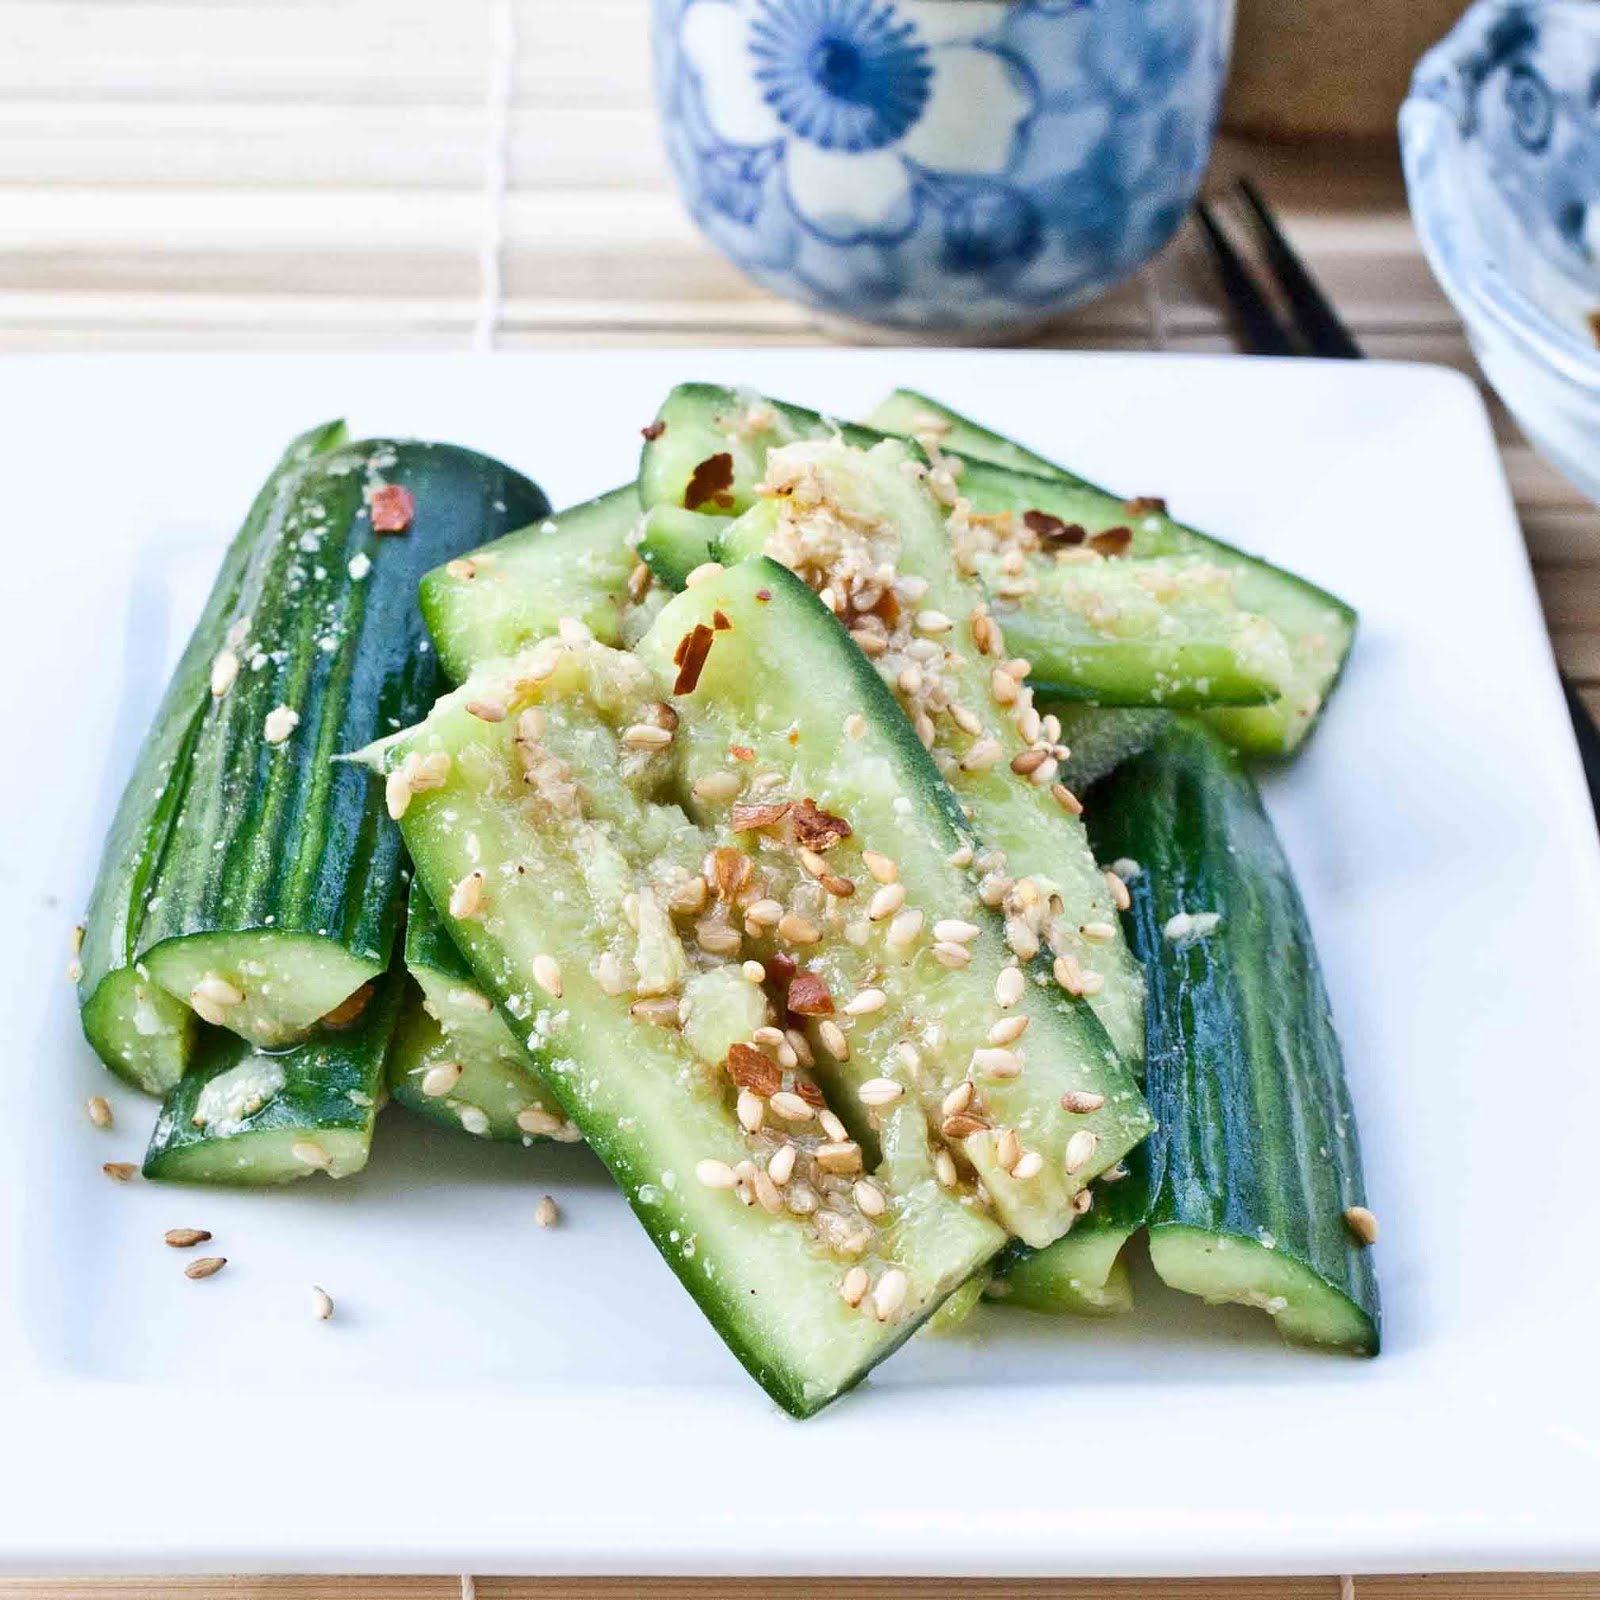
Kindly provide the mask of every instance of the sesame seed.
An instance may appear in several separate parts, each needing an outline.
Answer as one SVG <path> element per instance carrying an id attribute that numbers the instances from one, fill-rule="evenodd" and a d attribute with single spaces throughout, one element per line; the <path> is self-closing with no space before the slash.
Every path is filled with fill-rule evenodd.
<path id="1" fill-rule="evenodd" d="M 107 1162 L 102 1165 L 102 1171 L 108 1177 L 118 1182 L 128 1182 L 137 1176 L 139 1169 L 135 1163 L 127 1162 Z"/>
<path id="2" fill-rule="evenodd" d="M 198 998 L 220 1007 L 230 1007 L 240 1004 L 245 997 L 238 988 L 219 974 L 207 972 L 197 983 L 191 993 L 191 1001 Z"/>
<path id="3" fill-rule="evenodd" d="M 901 912 L 891 920 L 886 933 L 886 942 L 893 950 L 907 950 L 921 933 L 924 921 L 923 913 L 915 908 Z"/>
<path id="4" fill-rule="evenodd" d="M 729 1190 L 733 1189 L 737 1180 L 733 1168 L 725 1162 L 714 1159 L 703 1159 L 696 1163 L 695 1172 L 697 1180 L 708 1189 Z"/>
<path id="5" fill-rule="evenodd" d="M 692 588 L 721 576 L 725 569 L 721 563 L 712 561 L 698 565 L 690 571 L 685 579 L 685 588 Z"/>
<path id="6" fill-rule="evenodd" d="M 180 1227 L 167 1230 L 164 1235 L 164 1242 L 169 1246 L 175 1248 L 190 1248 L 196 1245 L 210 1240 L 213 1236 L 210 1231 L 191 1227 Z"/>
<path id="7" fill-rule="evenodd" d="M 1023 1153 L 1020 1139 L 1015 1129 L 1007 1129 L 997 1141 L 995 1149 L 996 1158 L 1002 1167 L 1009 1172 L 1020 1160 Z"/>
<path id="8" fill-rule="evenodd" d="M 836 1142 L 847 1142 L 850 1136 L 845 1126 L 835 1113 L 825 1107 L 818 1110 L 818 1121 L 827 1138 Z"/>
<path id="9" fill-rule="evenodd" d="M 1049 755 L 1029 776 L 1028 781 L 1038 788 L 1043 788 L 1052 785 L 1059 768 L 1058 762 Z"/>
<path id="10" fill-rule="evenodd" d="M 1062 953 L 1053 962 L 1052 973 L 1059 986 L 1069 994 L 1081 997 L 1097 992 L 1104 986 L 1099 974 L 1085 972 L 1070 954 Z"/>
<path id="11" fill-rule="evenodd" d="M 213 697 L 219 699 L 226 695 L 237 679 L 240 669 L 239 657 L 232 649 L 224 648 L 213 659 L 210 671 L 210 691 Z"/>
<path id="12" fill-rule="evenodd" d="M 915 629 L 920 633 L 931 635 L 943 634 L 951 630 L 953 626 L 952 620 L 946 614 L 934 609 L 925 609 L 917 613 L 915 619 Z"/>
<path id="13" fill-rule="evenodd" d="M 897 1315 L 905 1303 L 909 1288 L 909 1281 L 905 1272 L 898 1268 L 891 1268 L 882 1274 L 872 1292 L 872 1300 L 874 1313 L 880 1322 L 888 1322 Z"/>
<path id="14" fill-rule="evenodd" d="M 1011 1169 L 1011 1176 L 1017 1181 L 1026 1181 L 1038 1176 L 1043 1169 L 1044 1161 L 1042 1155 L 1036 1151 L 1026 1151 Z"/>
<path id="15" fill-rule="evenodd" d="M 485 874 L 480 870 L 474 870 L 456 883 L 451 892 L 448 903 L 448 913 L 454 920 L 468 920 L 479 916 L 483 910 L 485 899 Z"/>
<path id="16" fill-rule="evenodd" d="M 803 1122 L 812 1120 L 815 1114 L 810 1104 L 798 1094 L 787 1090 L 782 1090 L 770 1097 L 769 1105 L 776 1115 L 788 1121 Z"/>
<path id="17" fill-rule="evenodd" d="M 934 924 L 933 932 L 935 939 L 948 942 L 967 943 L 977 938 L 981 931 L 978 926 L 959 919 L 942 919 Z"/>
<path id="18" fill-rule="evenodd" d="M 904 886 L 894 880 L 885 883 L 874 892 L 868 904 L 868 920 L 881 921 L 890 918 L 901 909 L 905 901 L 906 893 Z"/>
<path id="19" fill-rule="evenodd" d="M 1048 758 L 1048 751 L 1035 747 L 1019 752 L 1010 763 L 1011 770 L 1020 776 L 1028 776 L 1035 772 Z"/>
<path id="20" fill-rule="evenodd" d="M 666 749 L 673 741 L 672 730 L 653 724 L 641 723 L 628 726 L 620 737 L 623 745 L 631 749 L 654 752 Z"/>
<path id="21" fill-rule="evenodd" d="M 454 1062 L 440 1062 L 429 1068 L 422 1078 L 420 1085 L 421 1093 L 428 1098 L 439 1098 L 449 1094 L 463 1074 L 461 1064 Z"/>
<path id="22" fill-rule="evenodd" d="M 1346 1209 L 1343 1214 L 1344 1221 L 1357 1242 L 1364 1248 L 1376 1243 L 1379 1236 L 1379 1226 L 1377 1216 L 1365 1206 L 1355 1205 Z"/>
<path id="23" fill-rule="evenodd" d="M 852 712 L 845 717 L 843 726 L 846 736 L 853 740 L 859 740 L 867 730 L 867 720 L 861 712 Z"/>
<path id="24" fill-rule="evenodd" d="M 964 945 L 950 941 L 939 941 L 933 945 L 932 952 L 936 960 L 947 969 L 958 970 L 967 967 L 971 960 L 971 951 Z"/>
<path id="25" fill-rule="evenodd" d="M 1016 681 L 1002 669 L 996 668 L 991 673 L 990 686 L 992 698 L 999 704 L 1006 705 L 1014 703 L 1018 692 Z"/>
<path id="26" fill-rule="evenodd" d="M 961 758 L 959 764 L 963 770 L 972 771 L 988 770 L 997 764 L 1003 757 L 1003 749 L 999 742 L 992 738 L 984 738 L 976 741 Z"/>
<path id="27" fill-rule="evenodd" d="M 984 731 L 981 719 L 969 709 L 957 703 L 952 703 L 948 708 L 948 713 L 951 719 L 960 730 L 970 736 L 976 737 Z"/>
<path id="28" fill-rule="evenodd" d="M 1083 925 L 1080 930 L 1083 937 L 1094 943 L 1103 943 L 1115 938 L 1116 929 L 1113 924 L 1107 922 L 1093 921 Z"/>
<path id="29" fill-rule="evenodd" d="M 975 1085 L 969 1080 L 963 1080 L 945 1096 L 941 1104 L 941 1114 L 945 1117 L 956 1115 L 968 1109 L 975 1098 Z"/>
<path id="30" fill-rule="evenodd" d="M 835 1061 L 844 1062 L 850 1060 L 850 1046 L 847 1038 L 838 1024 L 829 1019 L 824 1019 L 817 1024 L 818 1039 Z"/>
<path id="31" fill-rule="evenodd" d="M 914 665 L 910 665 L 901 670 L 896 679 L 896 687 L 905 695 L 916 695 L 922 690 L 924 681 L 920 668 Z"/>
<path id="32" fill-rule="evenodd" d="M 526 1107 L 518 1112 L 515 1119 L 517 1127 L 524 1133 L 532 1135 L 555 1136 L 565 1127 L 563 1119 L 538 1107 Z"/>
<path id="33" fill-rule="evenodd" d="M 205 1279 L 215 1275 L 223 1269 L 227 1263 L 226 1258 L 218 1257 L 207 1257 L 198 1259 L 188 1264 L 184 1269 L 185 1277 L 195 1280 Z"/>
<path id="34" fill-rule="evenodd" d="M 1122 875 L 1114 869 L 1106 869 L 1105 878 L 1117 911 L 1127 911 L 1131 906 L 1131 896 Z"/>
<path id="35" fill-rule="evenodd" d="M 1078 1191 L 1071 1199 L 1071 1210 L 1078 1215 L 1083 1215 L 1092 1209 L 1094 1201 L 1094 1192 L 1092 1188 L 1086 1186 Z"/>
<path id="36" fill-rule="evenodd" d="M 764 982 L 766 977 L 766 971 L 761 962 L 752 959 L 744 961 L 741 965 L 741 974 L 745 980 L 754 985 L 758 985 Z"/>
<path id="37" fill-rule="evenodd" d="M 864 850 L 862 854 L 863 864 L 872 878 L 878 883 L 887 885 L 897 881 L 899 874 L 898 864 L 890 858 L 877 852 Z"/>
<path id="38" fill-rule="evenodd" d="M 887 1209 L 887 1200 L 882 1190 L 871 1179 L 863 1178 L 856 1181 L 852 1189 L 852 1194 L 857 1206 L 864 1215 L 874 1219 L 883 1216 Z"/>
<path id="39" fill-rule="evenodd" d="M 406 813 L 413 794 L 411 779 L 411 767 L 415 764 L 408 759 L 407 763 L 387 775 L 385 782 L 385 799 L 387 812 L 392 821 L 400 821 Z"/>
<path id="40" fill-rule="evenodd" d="M 1005 932 L 1008 946 L 1021 962 L 1031 962 L 1039 952 L 1040 942 L 1037 933 L 1026 922 L 1016 918 L 1008 918 L 1005 925 Z"/>
<path id="41" fill-rule="evenodd" d="M 333 1163 L 331 1155 L 319 1144 L 313 1141 L 297 1141 L 291 1147 L 291 1154 L 294 1159 L 307 1166 L 319 1170 L 329 1170 Z"/>
<path id="42" fill-rule="evenodd" d="M 806 1216 L 815 1213 L 819 1203 L 819 1198 L 815 1190 L 808 1184 L 800 1181 L 796 1181 L 787 1186 L 785 1193 L 785 1203 L 789 1211 L 795 1215 Z"/>
<path id="43" fill-rule="evenodd" d="M 795 1145 L 786 1143 L 773 1153 L 769 1161 L 767 1171 L 772 1182 L 780 1186 L 786 1185 L 792 1177 L 798 1156 L 798 1150 Z"/>
<path id="44" fill-rule="evenodd" d="M 863 1267 L 857 1265 L 852 1267 L 845 1273 L 840 1286 L 840 1292 L 847 1305 L 853 1308 L 859 1307 L 867 1292 L 870 1282 L 869 1275 Z"/>
<path id="45" fill-rule="evenodd" d="M 1020 968 L 1013 966 L 1005 967 L 996 977 L 994 994 L 996 1003 L 1003 1009 L 1009 1009 L 1019 1002 L 1025 991 L 1026 979 Z"/>
<path id="46" fill-rule="evenodd" d="M 780 902 L 771 898 L 763 898 L 754 902 L 745 909 L 745 922 L 754 924 L 758 927 L 776 926 L 784 917 L 784 908 Z"/>
<path id="47" fill-rule="evenodd" d="M 740 793 L 743 786 L 739 775 L 729 771 L 715 771 L 703 775 L 693 784 L 693 792 L 698 798 L 713 802 L 729 802 Z"/>
<path id="48" fill-rule="evenodd" d="M 263 737 L 268 744 L 281 745 L 288 739 L 300 722 L 300 714 L 288 706 L 280 704 L 267 713 L 263 723 Z"/>
<path id="49" fill-rule="evenodd" d="M 796 913 L 787 913 L 780 918 L 777 927 L 779 937 L 791 943 L 804 945 L 817 943 L 821 937 L 820 930 L 812 922 Z"/>
<path id="50" fill-rule="evenodd" d="M 1077 1173 L 1089 1162 L 1092 1157 L 1098 1141 L 1098 1136 L 1092 1129 L 1080 1128 L 1068 1140 L 1065 1152 L 1065 1170 L 1070 1175 Z"/>
<path id="51" fill-rule="evenodd" d="M 481 721 L 488 723 L 498 723 L 504 720 L 507 714 L 505 705 L 497 699 L 475 699 L 467 702 L 466 709 L 469 714 Z"/>
<path id="52" fill-rule="evenodd" d="M 756 1168 L 750 1176 L 749 1180 L 758 1204 L 770 1215 L 778 1215 L 785 1209 L 785 1201 L 779 1187 L 766 1171 Z"/>
<path id="53" fill-rule="evenodd" d="M 842 1140 L 819 1144 L 812 1153 L 817 1165 L 822 1172 L 847 1175 L 861 1171 L 862 1159 L 860 1147 L 852 1140 Z"/>
<path id="54" fill-rule="evenodd" d="M 959 1179 L 958 1171 L 953 1156 L 946 1149 L 940 1149 L 935 1154 L 934 1163 L 936 1177 L 941 1186 L 947 1189 L 953 1189 L 957 1187 Z"/>
<path id="55" fill-rule="evenodd" d="M 544 1193 L 536 1204 L 534 1211 L 534 1222 L 543 1229 L 555 1226 L 560 1220 L 560 1210 L 553 1197 Z"/>
<path id="56" fill-rule="evenodd" d="M 845 1003 L 842 1009 L 844 1014 L 852 1016 L 870 1015 L 884 1008 L 887 1002 L 887 996 L 883 990 L 875 988 L 868 988 L 860 991 Z"/>
<path id="57" fill-rule="evenodd" d="M 955 850 L 947 859 L 949 865 L 959 868 L 965 868 L 972 863 L 974 856 L 973 848 L 970 843 L 964 843 Z"/>
<path id="58" fill-rule="evenodd" d="M 1023 1064 L 1020 1057 L 1007 1048 L 977 1048 L 972 1055 L 972 1068 L 984 1076 L 999 1080 L 1013 1079 L 1021 1075 Z"/>
<path id="59" fill-rule="evenodd" d="M 1106 1096 L 1095 1091 L 1069 1090 L 1061 1096 L 1060 1104 L 1063 1110 L 1076 1115 L 1085 1115 L 1101 1109 L 1106 1103 Z"/>
<path id="60" fill-rule="evenodd" d="M 741 1125 L 747 1132 L 754 1133 L 762 1127 L 765 1117 L 765 1101 L 747 1087 L 739 1091 L 736 1104 L 736 1114 Z"/>
<path id="61" fill-rule="evenodd" d="M 458 1118 L 463 1130 L 476 1137 L 486 1137 L 490 1134 L 491 1126 L 488 1116 L 479 1106 L 465 1105 L 459 1109 Z"/>
<path id="62" fill-rule="evenodd" d="M 857 1091 L 858 1097 L 864 1105 L 873 1108 L 884 1107 L 895 1103 L 904 1097 L 904 1088 L 894 1080 L 880 1077 L 871 1079 L 861 1084 Z"/>
<path id="63" fill-rule="evenodd" d="M 1061 783 L 1053 783 L 1050 792 L 1057 801 L 1070 815 L 1077 816 L 1082 815 L 1084 808 L 1082 803 L 1073 792 Z"/>
<path id="64" fill-rule="evenodd" d="M 314 1320 L 325 1321 L 332 1319 L 334 1305 L 331 1297 L 320 1285 L 312 1285 L 311 1307 Z"/>
<path id="65" fill-rule="evenodd" d="M 632 569 L 627 580 L 627 592 L 631 601 L 636 604 L 642 601 L 650 586 L 652 577 L 651 571 L 647 563 L 640 561 Z"/>
<path id="66" fill-rule="evenodd" d="M 1017 1015 L 999 1019 L 988 1031 L 988 1041 L 991 1045 L 1004 1046 L 1015 1042 L 1029 1028 L 1030 1018 L 1025 1015 Z"/>
<path id="67" fill-rule="evenodd" d="M 559 963 L 550 955 L 541 952 L 534 957 L 531 966 L 532 975 L 538 986 L 553 998 L 561 998 L 564 991 L 563 975 Z"/>

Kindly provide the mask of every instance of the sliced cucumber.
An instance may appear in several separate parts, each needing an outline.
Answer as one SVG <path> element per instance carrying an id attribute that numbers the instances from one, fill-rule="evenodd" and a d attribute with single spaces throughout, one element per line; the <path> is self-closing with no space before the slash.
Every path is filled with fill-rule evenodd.
<path id="1" fill-rule="evenodd" d="M 772 555 L 828 597 L 901 705 L 968 814 L 983 845 L 980 867 L 990 902 L 1004 909 L 1014 948 L 1027 961 L 1044 945 L 1060 960 L 1068 982 L 1084 994 L 1123 1055 L 1136 1062 L 1143 1050 L 1142 981 L 1120 935 L 1108 886 L 1087 845 L 1076 796 L 1059 782 L 1060 729 L 1033 709 L 1031 691 L 1007 668 L 1005 650 L 976 581 L 960 576 L 952 563 L 944 509 L 928 490 L 925 471 L 902 442 L 884 438 L 865 451 L 833 437 L 773 448 L 764 465 L 763 499 L 727 527 L 721 547 L 727 560 Z"/>
<path id="2" fill-rule="evenodd" d="M 392 971 L 366 991 L 360 1009 L 343 1028 L 326 1027 L 288 1051 L 266 1052 L 222 1028 L 205 1027 L 195 1063 L 166 1097 L 142 1167 L 146 1178 L 218 1185 L 271 1185 L 323 1172 L 338 1179 L 360 1170 L 367 1162 L 374 1123 L 382 1100 L 385 1059 L 395 1027 L 402 975 Z"/>
<path id="3" fill-rule="evenodd" d="M 994 435 L 924 395 L 902 389 L 874 414 L 876 424 L 921 421 L 914 433 L 928 445 L 960 455 L 959 491 L 981 515 L 1013 518 L 1013 545 L 1042 567 L 1041 547 L 1050 544 L 1024 525 L 1030 519 L 1082 532 L 1087 541 L 1110 538 L 1128 557 L 1195 556 L 1233 573 L 1238 606 L 1273 622 L 1287 639 L 1294 668 L 1281 698 L 1266 706 L 1211 710 L 1205 719 L 1237 748 L 1264 756 L 1292 754 L 1310 731 L 1337 682 L 1355 635 L 1356 613 L 1337 597 L 1294 575 L 1173 520 L 1160 500 L 1126 501 L 1013 444 Z M 937 425 L 940 420 L 950 426 L 941 439 Z"/>
<path id="4" fill-rule="evenodd" d="M 212 666 L 231 624 L 237 595 L 260 540 L 276 525 L 280 505 L 306 463 L 344 443 L 345 424 L 336 421 L 308 431 L 291 442 L 258 495 L 227 552 L 199 620 L 168 685 L 123 794 L 105 844 L 84 927 L 77 984 L 84 1034 L 106 1065 L 137 1088 L 162 1095 L 176 1083 L 191 1056 L 195 1037 L 195 1016 L 134 964 L 147 905 L 180 808 L 191 761 L 209 710 Z"/>
<path id="5" fill-rule="evenodd" d="M 1070 752 L 1061 764 L 1061 779 L 1074 793 L 1083 794 L 1125 760 L 1149 747 L 1173 718 L 1169 711 L 1131 708 L 1105 708 L 1077 702 L 1056 702 L 1040 699 L 1041 710 L 1058 718 L 1062 742 Z"/>
<path id="6" fill-rule="evenodd" d="M 415 1113 L 476 1136 L 525 1142 L 552 1137 L 568 1141 L 579 1137 L 522 1046 L 480 986 L 452 941 L 443 920 L 419 885 L 413 882 L 409 898 L 405 948 L 406 965 L 418 989 L 414 999 L 408 999 L 389 1069 L 389 1086 L 395 1100 Z"/>
<path id="7" fill-rule="evenodd" d="M 675 799 L 678 773 L 667 734 L 692 722 L 691 696 L 667 707 L 661 682 L 644 660 L 572 638 L 571 634 L 473 678 L 415 729 L 370 754 L 393 773 L 411 756 L 449 756 L 444 786 L 412 796 L 400 821 L 424 888 L 449 911 L 454 939 L 588 1140 L 607 1164 L 656 1245 L 750 1373 L 789 1411 L 806 1416 L 858 1381 L 1000 1248 L 1005 1235 L 970 1195 L 942 1187 L 921 1106 L 907 1098 L 878 1112 L 871 1187 L 862 1151 L 820 1115 L 821 1092 L 777 1027 L 786 1018 L 743 968 L 746 952 L 719 896 L 748 857 L 720 833 L 691 822 Z M 466 708 L 490 696 L 509 707 L 505 721 L 484 721 Z"/>
<path id="8" fill-rule="evenodd" d="M 266 1049 L 293 1043 L 385 967 L 397 932 L 403 894 L 400 838 L 362 772 L 336 759 L 422 713 L 437 686 L 437 667 L 415 606 L 416 580 L 441 559 L 544 510 L 539 490 L 506 466 L 453 446 L 375 440 L 320 457 L 274 503 L 258 534 L 231 605 L 206 707 L 186 753 L 185 786 L 138 931 L 139 961 L 166 993 Z"/>
<path id="9" fill-rule="evenodd" d="M 631 484 L 515 531 L 425 574 L 420 587 L 421 610 L 450 681 L 461 682 L 478 662 L 510 656 L 554 632 L 561 617 L 578 619 L 606 644 L 621 644 L 623 614 L 630 599 L 629 582 L 639 559 L 634 549 L 640 516 L 637 492 Z"/>
<path id="10" fill-rule="evenodd" d="M 865 424 L 882 432 L 913 439 L 929 454 L 943 453 L 989 462 L 1006 468 L 1054 477 L 1062 471 L 1053 461 L 915 391 L 899 388 L 868 415 Z"/>
<path id="11" fill-rule="evenodd" d="M 1302 905 L 1287 862 L 1249 776 L 1222 743 L 1198 724 L 1179 718 L 1152 749 L 1125 764 L 1096 795 L 1092 836 L 1104 857 L 1120 859 L 1131 897 L 1129 934 L 1144 963 L 1150 991 L 1148 1088 L 1160 1127 L 1150 1154 L 1158 1179 L 1150 1212 L 1151 1259 L 1164 1282 L 1207 1299 L 1255 1305 L 1271 1314 L 1285 1339 L 1373 1353 L 1379 1338 L 1378 1290 L 1369 1251 L 1359 1243 L 1346 1212 L 1365 1205 L 1358 1137 L 1328 1000 Z"/>
<path id="12" fill-rule="evenodd" d="M 638 552 L 659 581 L 674 591 L 684 587 L 690 573 L 703 564 L 717 558 L 728 519 L 671 505 L 655 505 L 645 512 Z"/>

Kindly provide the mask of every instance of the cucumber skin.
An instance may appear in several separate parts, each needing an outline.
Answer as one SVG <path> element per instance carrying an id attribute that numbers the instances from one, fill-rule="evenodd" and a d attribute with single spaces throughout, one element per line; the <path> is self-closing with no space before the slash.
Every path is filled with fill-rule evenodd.
<path id="1" fill-rule="evenodd" d="M 1234 754 L 1198 722 L 1179 718 L 1151 750 L 1130 760 L 1097 790 L 1087 816 L 1100 859 L 1131 858 L 1144 869 L 1129 884 L 1132 906 L 1123 919 L 1147 977 L 1147 1096 L 1159 1124 L 1149 1152 L 1156 1178 L 1149 1222 L 1154 1248 L 1163 1230 L 1183 1230 L 1260 1245 L 1270 1235 L 1274 1256 L 1303 1268 L 1309 1286 L 1349 1302 L 1349 1347 L 1374 1354 L 1379 1344 L 1379 1296 L 1370 1251 L 1356 1246 L 1342 1217 L 1346 1207 L 1365 1203 L 1358 1136 L 1327 996 L 1299 891 L 1252 781 Z M 1164 937 L 1164 925 L 1178 911 L 1216 911 L 1223 920 L 1211 935 L 1183 944 Z"/>
<path id="2" fill-rule="evenodd" d="M 221 1028 L 203 1027 L 195 1062 L 164 1100 L 142 1167 L 146 1179 L 238 1186 L 282 1184 L 317 1171 L 287 1154 L 297 1137 L 330 1136 L 342 1154 L 333 1175 L 344 1177 L 364 1166 L 384 1087 L 384 1069 L 399 1013 L 403 974 L 395 968 L 380 979 L 358 1022 L 346 1030 L 323 1029 L 289 1051 L 272 1055 L 284 1074 L 284 1086 L 232 1134 L 219 1135 L 193 1125 L 192 1119 L 202 1091 L 212 1079 L 257 1053 L 249 1043 Z"/>
<path id="3" fill-rule="evenodd" d="M 229 617 L 252 619 L 237 681 L 202 717 L 169 850 L 138 941 L 141 959 L 165 942 L 200 934 L 262 930 L 327 938 L 378 973 L 394 945 L 403 894 L 401 838 L 362 769 L 337 759 L 420 717 L 438 692 L 438 669 L 415 601 L 418 578 L 441 560 L 544 514 L 548 503 L 535 485 L 505 466 L 457 446 L 370 440 L 323 458 L 278 500 L 252 551 Z M 363 502 L 369 472 L 411 490 L 416 520 L 400 535 L 373 534 Z M 262 731 L 268 712 L 283 703 L 299 712 L 301 721 L 282 747 L 265 744 Z M 285 652 L 285 658 L 253 672 L 247 655 L 254 649 Z M 359 552 L 371 562 L 366 577 L 353 577 L 347 565 Z M 300 537 L 314 529 L 322 536 L 315 552 L 301 548 Z M 341 648 L 325 652 L 317 640 L 337 636 Z"/>
<path id="4" fill-rule="evenodd" d="M 196 1028 L 192 1012 L 133 969 L 145 904 L 180 808 L 188 766 L 210 701 L 209 682 L 212 659 L 222 644 L 252 552 L 305 464 L 345 443 L 346 424 L 336 420 L 306 431 L 290 443 L 257 495 L 225 555 L 201 615 L 168 684 L 125 787 L 105 843 L 85 919 L 77 987 L 85 1036 L 110 1070 L 145 1092 L 161 1095 L 177 1081 L 192 1053 Z M 169 1031 L 170 1047 L 152 1058 L 134 1048 L 128 1037 L 133 1009 L 148 1005 Z"/>

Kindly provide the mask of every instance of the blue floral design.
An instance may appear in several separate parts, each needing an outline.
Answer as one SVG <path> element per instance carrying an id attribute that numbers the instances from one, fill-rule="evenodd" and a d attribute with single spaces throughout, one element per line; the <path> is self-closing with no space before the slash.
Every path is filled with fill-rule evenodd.
<path id="1" fill-rule="evenodd" d="M 778 118 L 794 132 L 824 148 L 858 151 L 879 149 L 904 135 L 921 115 L 928 99 L 932 73 L 928 51 L 912 23 L 898 19 L 892 5 L 876 0 L 775 0 L 763 7 L 750 28 L 750 53 L 757 64 L 755 75 Z"/>

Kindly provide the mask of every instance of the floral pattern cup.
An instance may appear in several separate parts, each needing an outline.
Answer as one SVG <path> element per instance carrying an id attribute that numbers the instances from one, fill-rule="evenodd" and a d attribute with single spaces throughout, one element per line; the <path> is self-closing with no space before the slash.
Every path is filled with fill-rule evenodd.
<path id="1" fill-rule="evenodd" d="M 1231 36 L 1233 0 L 655 0 L 656 76 L 669 156 L 684 198 L 707 237 L 759 284 L 824 311 L 904 333 L 998 336 L 1032 327 L 1107 290 L 1164 245 L 1191 204 L 1208 158 Z"/>

